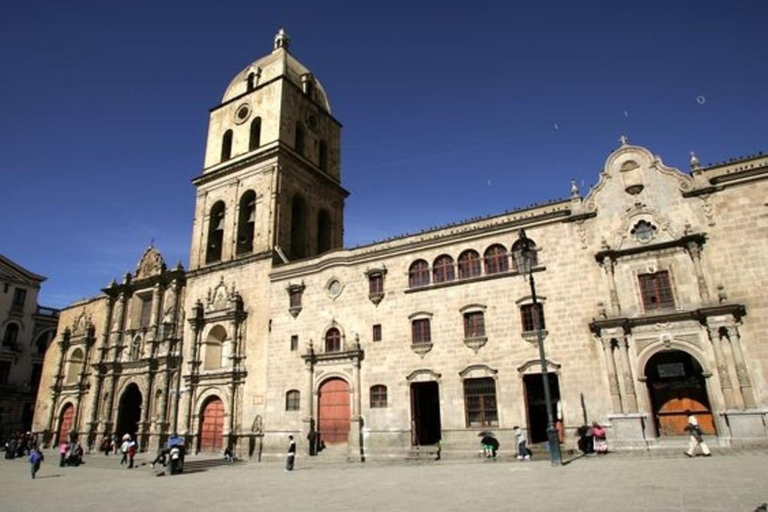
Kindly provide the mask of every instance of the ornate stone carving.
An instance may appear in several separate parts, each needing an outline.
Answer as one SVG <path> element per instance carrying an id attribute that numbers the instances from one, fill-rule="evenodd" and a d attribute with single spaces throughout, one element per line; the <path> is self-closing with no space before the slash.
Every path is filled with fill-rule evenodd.
<path id="1" fill-rule="evenodd" d="M 474 353 L 478 353 L 479 349 L 483 347 L 487 342 L 487 337 L 476 337 L 472 338 L 464 338 L 464 344 L 468 347 L 474 351 Z"/>
<path id="2" fill-rule="evenodd" d="M 718 367 L 718 373 L 721 383 L 722 387 L 725 389 L 732 388 L 732 384 L 728 370 L 727 366 L 724 364 L 720 364 Z"/>
<path id="3" fill-rule="evenodd" d="M 163 258 L 159 251 L 150 245 L 145 251 L 138 264 L 136 269 L 135 276 L 136 279 L 143 279 L 157 275 L 163 272 L 166 268 Z"/>
<path id="4" fill-rule="evenodd" d="M 421 357 L 423 358 L 425 354 L 427 354 L 433 347 L 433 343 L 429 342 L 425 343 L 419 343 L 411 344 L 411 349 Z"/>
<path id="5" fill-rule="evenodd" d="M 715 226 L 716 222 L 714 216 L 714 209 L 712 203 L 711 205 L 710 196 L 707 194 L 700 196 L 702 208 L 702 210 L 709 226 Z"/>
<path id="6" fill-rule="evenodd" d="M 575 227 L 577 236 L 580 243 L 581 249 L 588 249 L 587 237 L 587 233 L 585 223 L 583 220 L 577 222 Z"/>

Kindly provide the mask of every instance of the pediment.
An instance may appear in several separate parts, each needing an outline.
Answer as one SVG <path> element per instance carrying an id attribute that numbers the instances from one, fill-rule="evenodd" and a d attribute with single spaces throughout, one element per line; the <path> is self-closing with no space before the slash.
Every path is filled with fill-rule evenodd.
<path id="1" fill-rule="evenodd" d="M 598 183 L 590 190 L 585 200 L 586 210 L 611 215 L 625 213 L 628 208 L 639 202 L 659 211 L 667 210 L 672 204 L 680 199 L 683 192 L 693 189 L 693 178 L 675 168 L 666 166 L 658 155 L 653 155 L 648 149 L 634 145 L 624 144 L 608 156 L 601 172 Z"/>
<path id="2" fill-rule="evenodd" d="M 140 260 L 136 268 L 135 279 L 143 279 L 155 276 L 161 274 L 166 268 L 162 255 L 158 250 L 151 246 L 149 246 L 145 251 Z"/>

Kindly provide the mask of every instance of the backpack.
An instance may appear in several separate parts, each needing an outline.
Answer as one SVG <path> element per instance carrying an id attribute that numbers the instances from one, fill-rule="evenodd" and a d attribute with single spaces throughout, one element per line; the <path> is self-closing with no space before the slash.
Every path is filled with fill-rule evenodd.
<path id="1" fill-rule="evenodd" d="M 42 459 L 42 454 L 38 451 L 34 451 L 29 455 L 28 460 L 29 462 L 34 464 L 39 463 Z"/>

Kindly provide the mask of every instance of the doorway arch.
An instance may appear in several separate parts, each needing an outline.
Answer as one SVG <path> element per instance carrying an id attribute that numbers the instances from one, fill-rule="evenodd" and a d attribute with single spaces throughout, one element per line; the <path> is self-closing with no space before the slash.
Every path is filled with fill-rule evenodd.
<path id="1" fill-rule="evenodd" d="M 129 434 L 133 440 L 136 440 L 136 436 L 139 429 L 139 423 L 141 419 L 142 400 L 142 395 L 137 384 L 131 383 L 125 389 L 121 396 L 119 404 L 117 426 L 117 432 L 121 437 L 126 434 Z"/>
<path id="2" fill-rule="evenodd" d="M 203 452 L 221 452 L 223 448 L 224 412 L 224 405 L 222 401 L 219 397 L 215 396 L 208 399 L 203 406 L 200 416 L 200 421 L 199 450 Z"/>
<path id="3" fill-rule="evenodd" d="M 685 429 L 687 422 L 686 410 L 690 410 L 697 419 L 700 426 L 705 434 L 716 434 L 716 430 L 701 364 L 690 353 L 680 350 L 670 350 L 657 353 L 650 357 L 645 366 L 645 373 L 650 404 L 657 436 L 681 436 L 688 435 Z"/>
<path id="4" fill-rule="evenodd" d="M 334 444 L 347 444 L 350 427 L 350 395 L 349 384 L 342 378 L 331 378 L 324 381 L 320 386 L 318 394 L 318 432 L 321 441 L 329 445 Z"/>
<path id="5" fill-rule="evenodd" d="M 69 438 L 68 435 L 74 426 L 74 415 L 75 411 L 72 403 L 68 403 L 62 410 L 60 414 L 58 434 L 57 441 L 59 444 Z"/>

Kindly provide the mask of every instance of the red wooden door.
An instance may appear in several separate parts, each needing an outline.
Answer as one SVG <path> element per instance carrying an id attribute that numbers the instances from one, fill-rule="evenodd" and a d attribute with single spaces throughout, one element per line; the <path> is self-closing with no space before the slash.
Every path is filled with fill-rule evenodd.
<path id="1" fill-rule="evenodd" d="M 347 443 L 350 426 L 350 404 L 349 387 L 346 381 L 339 379 L 329 379 L 321 385 L 319 395 L 319 429 L 320 439 L 327 444 Z"/>
<path id="2" fill-rule="evenodd" d="M 200 451 L 217 452 L 223 449 L 224 405 L 220 399 L 215 398 L 206 403 L 201 415 L 200 432 Z"/>
<path id="3" fill-rule="evenodd" d="M 58 442 L 60 443 L 68 439 L 68 435 L 73 426 L 74 418 L 74 408 L 72 404 L 68 404 L 62 412 L 59 425 L 58 438 Z"/>
<path id="4" fill-rule="evenodd" d="M 685 428 L 688 422 L 685 410 L 690 410 L 697 420 L 703 432 L 710 435 L 716 433 L 712 415 L 705 403 L 705 398 L 695 396 L 701 392 L 697 389 L 686 389 L 682 395 L 679 390 L 657 393 L 657 399 L 661 405 L 657 413 L 660 435 L 687 435 Z"/>

